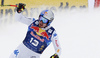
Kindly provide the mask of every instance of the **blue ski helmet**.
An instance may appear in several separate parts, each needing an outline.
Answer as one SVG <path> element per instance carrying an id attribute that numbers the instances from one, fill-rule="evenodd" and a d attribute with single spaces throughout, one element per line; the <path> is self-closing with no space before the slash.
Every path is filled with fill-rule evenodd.
<path id="1" fill-rule="evenodd" d="M 47 24 L 48 27 L 54 19 L 54 13 L 50 10 L 44 10 L 40 13 L 39 18 L 40 21 L 42 17 L 43 24 L 44 22 L 45 24 L 47 22 Z M 47 18 L 48 22 L 47 21 L 46 20 Z M 43 18 L 44 18 L 44 19 L 43 20 Z"/>

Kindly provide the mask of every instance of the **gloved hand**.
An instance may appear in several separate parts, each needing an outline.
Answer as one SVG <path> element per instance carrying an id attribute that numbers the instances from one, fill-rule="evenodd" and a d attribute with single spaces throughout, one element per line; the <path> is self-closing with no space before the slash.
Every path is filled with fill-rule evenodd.
<path id="1" fill-rule="evenodd" d="M 56 54 L 55 54 L 50 57 L 51 58 L 58 58 L 60 57 Z"/>
<path id="2" fill-rule="evenodd" d="M 18 3 L 20 4 L 17 4 L 17 12 L 20 13 L 24 10 L 26 5 L 22 3 Z"/>

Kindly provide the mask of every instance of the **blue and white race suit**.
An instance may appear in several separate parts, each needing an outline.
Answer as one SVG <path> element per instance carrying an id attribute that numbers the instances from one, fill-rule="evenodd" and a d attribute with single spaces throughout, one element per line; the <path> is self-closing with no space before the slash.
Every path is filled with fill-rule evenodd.
<path id="1" fill-rule="evenodd" d="M 29 58 L 33 57 L 40 58 L 40 56 L 43 52 L 49 45 L 52 41 L 53 44 L 55 49 L 55 53 L 59 55 L 60 55 L 61 51 L 60 44 L 59 43 L 57 34 L 55 30 L 52 26 L 48 26 L 45 28 L 39 28 L 39 20 L 35 20 L 34 18 L 28 18 L 24 16 L 20 13 L 17 13 L 16 11 L 15 15 L 15 19 L 18 20 L 18 21 L 28 25 L 28 30 L 26 36 L 21 45 L 19 45 L 12 55 L 11 54 L 10 58 Z"/>

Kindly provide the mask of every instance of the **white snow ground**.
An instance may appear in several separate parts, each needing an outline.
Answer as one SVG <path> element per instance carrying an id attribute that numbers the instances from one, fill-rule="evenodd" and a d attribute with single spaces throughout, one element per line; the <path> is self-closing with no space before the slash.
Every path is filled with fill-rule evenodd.
<path id="1" fill-rule="evenodd" d="M 77 11 L 79 12 L 74 11 L 63 13 L 56 13 L 55 15 L 55 19 L 52 24 L 52 26 L 54 26 L 58 34 L 60 43 L 61 45 L 62 50 L 62 54 L 61 54 L 60 58 L 100 58 L 100 11 L 99 11 L 100 9 L 96 9 L 97 10 L 83 10 Z M 0 58 L 9 58 L 9 56 L 18 45 L 22 42 L 25 37 L 27 30 L 27 25 L 17 22 L 18 23 L 11 24 L 4 26 L 1 28 L 0 29 Z M 41 54 L 41 58 L 49 58 L 53 53 L 54 55 L 54 49 L 52 43 L 44 52 L 42 56 Z"/>

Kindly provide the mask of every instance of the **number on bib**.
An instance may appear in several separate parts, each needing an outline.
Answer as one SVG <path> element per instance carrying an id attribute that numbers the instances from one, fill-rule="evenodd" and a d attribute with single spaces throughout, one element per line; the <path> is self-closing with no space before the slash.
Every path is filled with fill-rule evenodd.
<path id="1" fill-rule="evenodd" d="M 39 42 L 38 41 L 33 39 L 34 38 L 31 38 L 30 43 L 35 46 L 38 46 Z"/>

